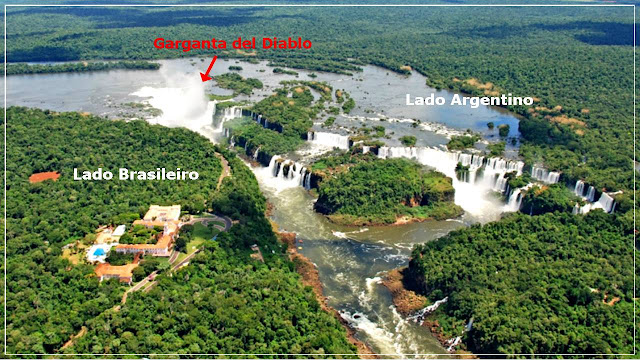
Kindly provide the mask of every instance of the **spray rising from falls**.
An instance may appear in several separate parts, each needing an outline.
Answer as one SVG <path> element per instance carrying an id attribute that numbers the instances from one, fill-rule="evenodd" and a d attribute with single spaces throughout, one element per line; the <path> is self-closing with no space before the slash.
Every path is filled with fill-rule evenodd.
<path id="1" fill-rule="evenodd" d="M 504 210 L 503 204 L 493 196 L 491 192 L 506 192 L 507 182 L 505 175 L 508 171 L 520 175 L 525 164 L 520 161 L 512 161 L 499 158 L 490 158 L 486 159 L 482 156 L 455 152 L 448 152 L 434 148 L 418 147 L 381 147 L 378 151 L 378 158 L 404 158 L 413 159 L 442 173 L 451 178 L 456 192 L 455 197 L 455 202 L 472 215 L 484 220 L 496 220 Z M 455 171 L 459 163 L 468 169 L 463 172 L 460 181 Z"/>
<path id="2" fill-rule="evenodd" d="M 308 190 L 310 187 L 310 183 L 311 173 L 305 165 L 291 160 L 284 159 L 277 155 L 276 155 L 271 158 L 269 166 L 261 168 L 255 170 L 256 175 L 259 175 L 264 185 L 279 191 L 290 188 L 301 186 Z"/>
<path id="3" fill-rule="evenodd" d="M 227 136 L 228 130 L 223 128 L 224 123 L 228 121 L 242 116 L 242 108 L 235 106 L 231 107 L 226 107 L 222 109 L 217 109 L 214 113 L 213 121 L 213 125 L 217 133 L 224 133 L 225 136 Z M 217 107 L 219 107 L 218 102 L 215 102 Z"/>
<path id="4" fill-rule="evenodd" d="M 165 87 L 155 87 L 145 86 L 130 95 L 148 98 L 147 102 L 152 106 L 162 111 L 161 115 L 148 120 L 149 123 L 158 124 L 169 127 L 184 127 L 197 132 L 212 140 L 216 132 L 212 125 L 212 121 L 215 110 L 215 102 L 208 100 L 205 94 L 205 87 L 201 80 L 187 74 L 183 76 L 170 75 L 161 68 L 159 72 L 165 83 Z"/>

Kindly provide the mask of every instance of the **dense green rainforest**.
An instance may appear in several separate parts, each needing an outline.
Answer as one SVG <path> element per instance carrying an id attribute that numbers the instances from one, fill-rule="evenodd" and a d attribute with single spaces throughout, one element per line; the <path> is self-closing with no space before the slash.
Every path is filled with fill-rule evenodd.
<path id="1" fill-rule="evenodd" d="M 434 171 L 425 171 L 418 163 L 405 159 L 379 159 L 374 153 L 362 154 L 360 149 L 351 153 L 331 155 L 316 161 L 312 166 L 312 183 L 317 187 L 318 199 L 314 206 L 316 210 L 327 215 L 333 222 L 352 225 L 377 225 L 433 219 L 439 220 L 457 217 L 463 213 L 462 209 L 453 203 L 454 191 L 451 180 L 442 174 Z"/>
<path id="2" fill-rule="evenodd" d="M 517 214 L 497 222 L 455 231 L 435 241 L 414 248 L 409 268 L 410 286 L 426 294 L 433 301 L 448 297 L 448 301 L 433 314 L 448 337 L 463 336 L 464 343 L 471 352 L 486 354 L 504 353 L 513 354 L 553 353 L 576 354 L 620 354 L 633 352 L 633 251 L 633 220 L 623 216 L 612 216 L 599 211 L 594 211 L 585 216 L 575 216 L 564 213 L 552 213 L 536 216 Z M 471 331 L 464 332 L 465 326 L 472 319 Z"/>
<path id="3" fill-rule="evenodd" d="M 506 93 L 537 98 L 534 108 L 510 108 L 523 116 L 519 129 L 522 135 L 521 154 L 527 163 L 542 162 L 551 170 L 562 170 L 562 181 L 583 180 L 599 189 L 622 190 L 615 216 L 596 211 L 582 217 L 554 211 L 558 207 L 538 206 L 534 216 L 517 214 L 495 223 L 459 230 L 414 250 L 408 283 L 434 300 L 448 296 L 450 300 L 433 314 L 449 337 L 461 335 L 464 325 L 473 318 L 472 331 L 463 334 L 464 346 L 475 352 L 520 353 L 633 353 L 633 224 L 632 220 L 633 170 L 633 8 L 384 8 L 167 8 L 78 8 L 9 8 L 7 18 L 9 62 L 124 59 L 133 60 L 212 55 L 268 60 L 272 65 L 342 73 L 358 72 L 362 64 L 374 64 L 405 74 L 411 69 L 426 75 L 431 86 L 476 94 Z M 8 341 L 9 351 L 41 352 L 56 349 L 85 323 L 89 332 L 70 351 L 103 350 L 174 351 L 177 347 L 162 340 L 180 338 L 180 349 L 240 350 L 240 344 L 230 338 L 240 333 L 258 349 L 277 351 L 283 348 L 351 352 L 338 325 L 321 313 L 296 281 L 262 215 L 264 200 L 249 173 L 233 192 L 228 178 L 222 192 L 211 196 L 211 185 L 204 178 L 197 189 L 183 187 L 176 198 L 165 197 L 168 192 L 153 188 L 110 189 L 94 184 L 92 190 L 66 190 L 64 181 L 31 186 L 24 181 L 31 171 L 102 165 L 101 157 L 114 155 L 112 161 L 138 161 L 153 167 L 154 143 L 189 137 L 169 157 L 177 162 L 183 155 L 190 166 L 206 159 L 212 175 L 220 171 L 215 158 L 206 158 L 205 147 L 184 147 L 205 140 L 183 130 L 167 130 L 138 123 L 105 125 L 107 139 L 116 128 L 132 129 L 121 136 L 133 142 L 114 153 L 96 152 L 83 144 L 93 136 L 57 121 L 88 122 L 75 114 L 54 115 L 12 108 L 9 114 L 26 122 L 47 119 L 47 129 L 9 127 L 10 139 L 27 138 L 9 146 L 8 199 L 26 199 L 9 202 Z M 216 245 L 211 245 L 178 277 L 161 279 L 159 286 L 147 295 L 136 294 L 120 313 L 102 313 L 118 302 L 122 289 L 115 283 L 98 284 L 86 266 L 70 267 L 56 255 L 64 242 L 83 235 L 122 212 L 140 211 L 150 201 L 183 201 L 197 212 L 200 194 L 210 204 L 242 221 Z M 314 42 L 310 50 L 203 51 L 157 50 L 152 41 L 159 36 L 169 39 L 235 39 L 239 36 L 300 36 Z M 283 133 L 241 123 L 251 147 L 263 146 L 278 138 L 274 153 L 296 147 L 313 114 L 302 112 L 308 99 L 302 92 L 281 122 Z M 277 251 L 264 265 L 248 260 L 246 246 L 260 233 L 258 243 Z M 203 312 L 219 304 L 225 307 L 220 319 Z M 84 142 L 74 152 L 62 132 Z M 34 142 L 52 147 L 32 159 Z M 186 326 L 194 318 L 202 318 L 207 327 Z M 289 317 L 283 324 L 270 317 L 271 311 Z M 264 290 L 267 283 L 285 290 L 276 294 Z M 236 274 L 251 268 L 249 279 Z M 176 299 L 170 307 L 157 299 Z M 219 300 L 224 286 L 230 299 Z M 147 327 L 139 332 L 132 331 L 139 323 Z M 183 314 L 178 318 L 167 318 L 166 313 Z M 234 305 L 249 312 L 233 313 Z M 285 303 L 293 307 L 289 312 L 280 307 Z M 201 342 L 204 332 L 212 341 Z M 178 298 L 178 289 L 189 295 Z M 137 194 L 125 199 L 118 194 Z"/>
<path id="4" fill-rule="evenodd" d="M 265 215 L 266 202 L 251 171 L 232 154 L 211 144 L 207 139 L 185 129 L 171 129 L 140 122 L 108 121 L 97 117 L 9 107 L 7 121 L 8 140 L 7 169 L 8 200 L 7 215 L 7 336 L 8 351 L 12 353 L 288 353 L 352 353 L 356 350 L 347 342 L 345 330 L 332 315 L 323 311 L 311 290 L 302 286 L 291 262 L 285 255 L 285 246 L 278 242 Z M 168 276 L 159 274 L 158 283 L 151 291 L 129 294 L 128 301 L 116 312 L 112 308 L 120 303 L 124 289 L 116 280 L 98 281 L 90 265 L 72 265 L 62 254 L 62 245 L 94 234 L 98 225 L 115 224 L 132 213 L 142 216 L 150 204 L 169 204 L 180 203 L 185 211 L 195 215 L 207 207 L 238 221 L 229 232 L 221 233 L 215 242 L 211 240 L 188 266 Z M 168 168 L 197 169 L 201 177 L 194 181 L 73 181 L 73 168 L 92 171 L 100 167 L 115 171 L 119 167 L 154 170 L 159 163 Z M 60 171 L 60 180 L 30 184 L 28 178 L 33 172 Z M 221 164 L 216 151 L 228 158 L 232 176 L 224 178 L 221 189 L 216 190 Z M 250 258 L 252 244 L 260 245 L 265 263 Z M 62 345 L 85 326 L 87 331 L 71 346 L 61 350 Z"/>

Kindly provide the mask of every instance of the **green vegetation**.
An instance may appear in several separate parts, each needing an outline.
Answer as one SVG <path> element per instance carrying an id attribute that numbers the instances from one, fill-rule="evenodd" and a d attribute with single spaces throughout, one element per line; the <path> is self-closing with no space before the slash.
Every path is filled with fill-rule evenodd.
<path id="1" fill-rule="evenodd" d="M 488 122 L 487 125 L 488 129 L 492 130 L 493 129 L 494 129 L 495 124 L 493 123 L 495 122 Z"/>
<path id="2" fill-rule="evenodd" d="M 209 100 L 212 101 L 221 101 L 233 99 L 234 95 L 222 95 L 212 94 L 208 94 Z"/>
<path id="3" fill-rule="evenodd" d="M 313 169 L 324 168 L 321 174 L 315 174 L 323 179 L 318 185 L 318 199 L 314 206 L 316 210 L 329 216 L 332 221 L 345 224 L 391 224 L 402 218 L 406 221 L 422 220 L 430 218 L 441 219 L 459 216 L 462 211 L 453 201 L 454 191 L 450 179 L 439 173 L 431 171 L 424 171 L 420 165 L 404 159 L 379 159 L 369 154 L 362 155 L 357 153 L 333 156 L 320 160 L 320 164 L 314 164 Z"/>
<path id="4" fill-rule="evenodd" d="M 329 127 L 333 125 L 336 119 L 335 117 L 328 117 L 324 122 L 322 126 L 325 127 Z"/>
<path id="5" fill-rule="evenodd" d="M 61 113 L 12 107 L 7 110 L 7 178 L 11 205 L 7 209 L 7 288 L 8 326 L 12 329 L 6 344 L 10 352 L 33 353 L 53 353 L 94 316 L 120 302 L 123 287 L 116 282 L 99 283 L 91 266 L 81 263 L 75 266 L 60 256 L 62 246 L 75 240 L 94 239 L 96 229 L 102 225 L 116 225 L 125 218 L 143 215 L 150 204 L 181 204 L 184 210 L 194 213 L 201 211 L 207 193 L 214 191 L 222 168 L 208 140 L 185 129 L 152 126 L 140 121 L 109 121 L 76 113 Z M 199 181 L 170 182 L 162 181 L 73 181 L 73 168 L 94 171 L 99 167 L 114 171 L 121 167 L 154 170 L 160 162 L 168 168 L 180 167 L 187 163 L 199 170 Z M 56 170 L 62 174 L 58 180 L 31 184 L 27 180 L 32 173 Z M 148 151 L 144 157 L 133 156 L 134 152 L 143 147 Z M 35 294 L 39 306 L 34 306 Z"/>
<path id="6" fill-rule="evenodd" d="M 170 265 L 167 258 L 161 258 L 150 256 L 145 256 L 140 262 L 138 266 L 132 271 L 133 277 L 133 282 L 138 282 L 142 280 L 153 272 L 156 271 L 165 271 L 170 268 Z"/>
<path id="7" fill-rule="evenodd" d="M 510 126 L 507 124 L 502 124 L 498 126 L 498 128 L 500 137 L 507 137 L 509 133 L 510 129 Z"/>
<path id="8" fill-rule="evenodd" d="M 516 172 L 510 172 L 505 174 L 505 178 L 507 179 L 507 184 L 510 189 L 514 189 L 523 187 L 533 181 L 533 180 L 530 174 L 526 172 L 524 172 L 519 176 L 516 175 Z"/>
<path id="9" fill-rule="evenodd" d="M 417 282 L 432 300 L 449 295 L 449 302 L 434 314 L 450 336 L 457 336 L 465 322 L 474 317 L 474 329 L 463 339 L 471 351 L 486 353 L 631 353 L 632 345 L 631 253 L 626 245 L 632 242 L 631 214 L 633 181 L 630 160 L 633 154 L 633 16 L 624 8 L 461 8 L 388 8 L 383 14 L 376 9 L 331 8 L 327 9 L 257 8 L 250 14 L 235 8 L 185 9 L 123 9 L 43 8 L 35 12 L 13 7 L 8 10 L 8 58 L 12 61 L 61 61 L 91 59 L 149 59 L 206 54 L 198 49 L 190 53 L 163 51 L 138 44 L 151 44 L 159 29 L 194 39 L 215 37 L 233 40 L 239 31 L 268 36 L 284 29 L 315 41 L 310 51 L 258 51 L 251 53 L 222 50 L 220 57 L 241 57 L 253 63 L 267 58 L 271 65 L 343 73 L 357 72 L 362 64 L 375 64 L 406 75 L 405 64 L 427 77 L 428 85 L 477 95 L 506 94 L 537 97 L 534 107 L 514 106 L 508 108 L 523 116 L 518 129 L 523 136 L 520 153 L 528 164 L 543 163 L 549 170 L 562 170 L 565 181 L 583 180 L 599 189 L 624 190 L 617 198 L 619 215 L 608 216 L 597 211 L 582 217 L 568 214 L 516 215 L 502 221 L 457 232 L 416 249 L 412 266 Z M 78 205 L 101 199 L 83 197 L 83 191 L 55 193 L 61 181 L 35 185 L 45 189 L 8 208 L 8 278 L 9 351 L 42 352 L 55 349 L 87 319 L 118 302 L 120 286 L 109 281 L 97 288 L 89 268 L 80 264 L 62 273 L 62 260 L 52 260 L 60 243 L 93 231 L 99 221 L 144 207 L 135 196 L 124 206 L 115 188 L 99 183 L 104 194 L 116 193 L 104 206 L 113 211 L 95 213 Z M 168 310 L 154 300 L 149 315 L 130 319 L 147 311 L 134 296 L 135 311 L 116 314 L 113 319 L 120 332 L 115 335 L 97 329 L 109 319 L 101 318 L 78 346 L 84 351 L 111 349 L 157 349 L 158 334 L 167 345 L 209 350 L 198 341 L 208 334 L 176 332 L 164 323 L 139 323 Z M 174 301 L 181 314 L 193 312 L 208 299 L 220 300 L 215 293 L 187 286 L 173 289 L 174 281 L 165 281 L 158 285 L 159 299 Z M 524 212 L 539 213 L 551 210 L 566 210 L 572 199 L 557 186 L 528 192 Z M 188 266 L 190 278 L 228 283 L 207 271 L 211 266 L 210 253 L 230 262 L 243 281 L 247 264 L 235 265 L 235 251 L 223 247 L 198 255 L 198 267 Z M 228 189 L 216 203 L 230 213 L 262 212 L 259 196 L 237 183 L 241 196 Z M 34 169 L 51 169 L 50 163 L 61 164 L 65 149 L 26 161 Z M 9 198 L 25 185 L 11 182 L 29 175 L 13 167 L 9 159 Z M 276 287 L 267 276 L 243 287 L 258 289 Z M 65 202 L 61 219 L 50 214 L 53 202 Z M 234 326 L 246 320 L 245 313 L 233 313 L 226 325 Z M 83 150 L 64 162 L 68 167 L 92 148 L 78 143 Z M 124 149 L 156 141 L 165 133 L 137 143 L 118 145 Z M 229 331 L 229 326 L 222 328 L 206 320 L 202 328 Z M 141 192 L 145 200 L 171 191 Z M 123 329 L 128 322 L 146 330 L 138 332 Z M 24 141 L 19 148 L 25 158 L 32 154 Z M 243 293 L 243 299 L 234 298 L 238 304 L 257 295 Z M 247 236 L 234 238 L 242 244 L 253 241 Z M 53 149 L 59 149 L 66 140 L 58 138 Z M 197 293 L 201 301 L 185 305 Z M 523 183 L 525 178 L 512 178 L 510 184 Z M 259 308 L 246 313 L 271 314 Z M 240 344 L 245 334 L 232 333 Z M 83 142 L 94 134 L 81 132 Z M 186 287 L 189 295 L 175 299 Z M 601 303 L 619 297 L 612 306 Z M 41 137 L 54 129 L 44 127 Z M 52 193 L 64 195 L 42 199 Z M 503 126 L 500 136 L 509 136 Z M 260 335 L 270 331 L 259 328 Z"/>
<path id="10" fill-rule="evenodd" d="M 430 316 L 438 321 L 446 337 L 451 338 L 462 334 L 465 325 L 473 318 L 472 331 L 463 334 L 463 342 L 473 353 L 530 354 L 558 353 L 599 354 L 633 352 L 633 291 L 633 248 L 633 223 L 623 217 L 594 211 L 584 216 L 575 216 L 568 213 L 551 213 L 533 217 L 522 214 L 515 214 L 501 221 L 455 231 L 435 241 L 417 246 L 412 254 L 409 270 L 412 286 L 429 297 L 432 302 L 448 296 L 448 301 Z"/>
<path id="11" fill-rule="evenodd" d="M 296 150 L 304 141 L 300 136 L 288 136 L 278 131 L 264 128 L 250 118 L 244 118 L 232 120 L 224 124 L 225 127 L 230 129 L 237 146 L 245 148 L 248 155 L 254 153 L 259 148 L 261 154 L 266 154 L 257 159 L 267 165 L 272 155 L 282 154 Z"/>
<path id="12" fill-rule="evenodd" d="M 334 316 L 322 310 L 312 291 L 301 284 L 292 264 L 284 255 L 286 246 L 278 242 L 264 213 L 267 204 L 250 170 L 237 158 L 226 150 L 218 149 L 228 160 L 234 176 L 224 178 L 222 189 L 211 196 L 212 206 L 219 211 L 241 222 L 226 232 L 220 233 L 216 241 L 204 241 L 204 248 L 190 261 L 190 265 L 178 271 L 171 277 L 161 274 L 156 278 L 157 284 L 149 293 L 137 292 L 129 294 L 126 305 L 119 311 L 104 312 L 88 323 L 88 333 L 76 341 L 74 347 L 66 349 L 65 353 L 85 353 L 89 351 L 103 353 L 308 353 L 316 354 L 331 353 L 354 354 L 356 349 L 346 340 L 346 332 Z M 250 246 L 255 243 L 262 247 L 265 263 L 250 258 Z M 193 229 L 194 238 L 204 234 L 204 230 L 196 225 Z"/>
<path id="13" fill-rule="evenodd" d="M 522 204 L 522 211 L 531 215 L 535 215 L 558 211 L 563 212 L 571 212 L 574 206 L 578 201 L 579 198 L 563 184 L 552 184 L 554 185 L 539 187 L 540 186 L 535 186 L 529 189 L 523 197 Z"/>
<path id="14" fill-rule="evenodd" d="M 128 254 L 116 252 L 113 248 L 108 254 L 106 258 L 106 262 L 112 265 L 117 266 L 124 265 L 130 263 L 134 260 L 134 254 L 130 253 L 129 252 Z"/>
<path id="15" fill-rule="evenodd" d="M 275 95 L 266 98 L 254 105 L 253 111 L 261 115 L 269 121 L 270 126 L 275 128 L 286 136 L 292 136 L 301 138 L 306 135 L 308 130 L 313 124 L 313 120 L 317 115 L 317 109 L 312 107 L 313 101 L 313 96 L 308 88 L 304 86 L 298 86 L 291 89 L 286 87 L 278 89 Z"/>
<path id="16" fill-rule="evenodd" d="M 259 147 L 261 156 L 257 159 L 267 165 L 271 156 L 296 150 L 302 144 L 313 124 L 312 119 L 316 118 L 319 112 L 323 110 L 327 101 L 331 99 L 331 88 L 326 84 L 313 81 L 283 81 L 283 87 L 278 89 L 274 95 L 265 98 L 252 107 L 252 111 L 263 116 L 263 118 L 268 120 L 268 128 L 265 128 L 251 119 L 247 118 L 226 123 L 225 127 L 230 129 L 237 145 L 246 148 L 246 154 L 253 154 Z M 310 87 L 322 93 L 320 99 L 314 102 Z"/>
<path id="17" fill-rule="evenodd" d="M 23 63 L 11 63 L 7 65 L 7 75 L 28 74 L 56 73 L 75 72 L 104 71 L 119 69 L 154 70 L 160 69 L 160 64 L 146 61 L 124 61 L 102 62 L 80 62 L 57 64 L 48 65 L 36 64 L 31 65 Z M 0 71 L 4 71 L 4 65 L 0 65 Z"/>
<path id="18" fill-rule="evenodd" d="M 205 242 L 210 240 L 220 232 L 211 224 L 206 226 L 199 222 L 198 222 L 193 225 L 184 225 L 180 231 L 180 236 L 176 242 L 176 250 L 185 253 L 191 253 Z"/>
<path id="19" fill-rule="evenodd" d="M 7 210 L 7 297 L 8 351 L 14 353 L 222 353 L 290 352 L 303 353 L 355 353 L 355 348 L 347 342 L 345 330 L 332 315 L 322 311 L 311 290 L 302 286 L 292 264 L 285 255 L 285 246 L 278 242 L 265 215 L 266 203 L 250 170 L 239 160 L 225 150 L 215 147 L 205 138 L 183 128 L 168 128 L 137 121 L 111 121 L 97 117 L 12 107 L 7 110 L 7 176 L 10 204 Z M 83 239 L 94 240 L 97 226 L 114 224 L 143 215 L 150 204 L 181 204 L 184 210 L 193 214 L 210 207 L 239 221 L 231 230 L 220 235 L 216 242 L 209 241 L 189 265 L 170 276 L 160 274 L 152 291 L 130 293 L 125 304 L 121 304 L 124 288 L 116 279 L 98 282 L 91 266 L 81 262 L 75 265 L 62 256 L 62 245 Z M 73 167 L 83 170 L 128 168 L 153 170 L 160 162 L 168 168 L 190 166 L 199 170 L 200 178 L 196 181 L 73 181 Z M 144 258 L 133 276 L 139 280 L 156 269 L 167 269 L 167 261 Z M 229 161 L 233 175 L 224 179 L 220 191 L 215 191 L 222 166 L 215 152 L 221 152 Z M 27 179 L 33 172 L 60 171 L 60 179 L 32 184 Z M 265 263 L 251 260 L 249 245 L 258 242 L 265 255 Z M 83 327 L 87 328 L 86 334 L 76 339 L 73 345 L 62 349 L 63 345 Z M 145 156 L 135 156 L 141 147 L 145 149 Z M 109 260 L 124 261 L 112 253 Z M 119 312 L 111 309 L 120 304 Z"/>
<path id="20" fill-rule="evenodd" d="M 399 138 L 399 141 L 405 146 L 415 146 L 417 140 L 415 136 L 403 136 Z"/>
<path id="21" fill-rule="evenodd" d="M 254 89 L 260 89 L 264 86 L 260 80 L 253 78 L 244 79 L 243 77 L 236 73 L 226 73 L 219 75 L 215 76 L 214 79 L 220 87 L 234 91 L 234 96 L 240 94 L 248 95 L 252 94 Z"/>
<path id="22" fill-rule="evenodd" d="M 226 101 L 222 101 L 224 102 L 217 103 L 216 106 L 216 113 L 221 112 L 226 109 L 231 107 L 238 106 L 242 106 L 247 104 L 246 102 Z"/>
<path id="23" fill-rule="evenodd" d="M 153 244 L 157 243 L 157 235 L 163 233 L 163 228 L 160 226 L 155 226 L 152 228 L 147 228 L 146 226 L 138 224 L 132 227 L 124 234 L 123 234 L 119 240 L 119 243 L 126 244 Z"/>
<path id="24" fill-rule="evenodd" d="M 452 136 L 446 147 L 450 150 L 460 150 L 472 147 L 476 144 L 475 143 L 482 138 L 478 135 L 470 135 L 472 136 L 464 135 L 459 136 Z"/>
<path id="25" fill-rule="evenodd" d="M 280 74 L 293 75 L 297 76 L 299 74 L 296 72 L 291 70 L 287 70 L 282 68 L 277 67 L 273 69 L 273 73 L 276 74 Z"/>
<path id="26" fill-rule="evenodd" d="M 230 65 L 228 69 L 231 71 L 241 71 L 244 69 L 240 66 L 238 66 L 232 65 L 231 67 Z"/>
<path id="27" fill-rule="evenodd" d="M 378 138 L 386 136 L 385 135 L 386 129 L 384 126 L 376 125 L 377 126 L 373 126 L 372 128 L 375 133 L 370 136 Z"/>
<path id="28" fill-rule="evenodd" d="M 489 152 L 489 156 L 495 157 L 499 157 L 503 156 L 505 149 L 506 143 L 503 141 L 502 141 L 495 143 L 491 143 L 487 145 L 487 149 Z"/>
<path id="29" fill-rule="evenodd" d="M 355 106 L 355 102 L 346 92 L 347 96 L 347 99 L 342 106 L 342 110 L 347 114 L 351 112 L 351 111 Z"/>

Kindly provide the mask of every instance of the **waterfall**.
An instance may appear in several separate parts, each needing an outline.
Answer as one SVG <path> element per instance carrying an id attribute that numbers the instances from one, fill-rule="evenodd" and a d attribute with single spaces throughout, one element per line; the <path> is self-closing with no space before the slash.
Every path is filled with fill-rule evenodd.
<path id="1" fill-rule="evenodd" d="M 421 325 L 423 324 L 425 317 L 434 311 L 439 308 L 439 306 L 448 301 L 448 297 L 445 297 L 444 299 L 438 300 L 431 305 L 427 306 L 423 309 L 419 310 L 414 314 L 406 318 L 409 320 L 412 320 L 419 323 Z"/>
<path id="2" fill-rule="evenodd" d="M 582 180 L 578 180 L 575 185 L 574 189 L 574 193 L 578 196 L 583 197 L 584 195 L 584 189 L 585 185 L 583 181 Z"/>
<path id="3" fill-rule="evenodd" d="M 428 166 L 452 178 L 452 183 L 456 191 L 455 196 L 455 203 L 474 216 L 489 220 L 496 219 L 503 210 L 504 206 L 489 193 L 493 191 L 505 192 L 507 185 L 506 173 L 513 172 L 521 174 L 524 166 L 524 162 L 493 158 L 485 159 L 483 156 L 444 151 L 436 148 L 422 147 L 380 147 L 378 151 L 378 158 L 396 158 L 400 157 L 417 160 L 421 164 Z M 469 173 L 462 180 L 458 180 L 456 174 L 456 167 L 458 163 L 469 167 Z"/>
<path id="4" fill-rule="evenodd" d="M 363 154 L 365 154 L 369 152 L 370 150 L 370 146 L 363 146 L 362 149 Z"/>
<path id="5" fill-rule="evenodd" d="M 235 106 L 225 108 L 221 110 L 219 105 L 220 103 L 216 101 L 212 101 L 215 109 L 213 117 L 213 127 L 215 128 L 215 132 L 220 133 L 224 131 L 226 137 L 226 129 L 223 128 L 224 123 L 238 117 L 242 117 L 242 108 Z"/>
<path id="6" fill-rule="evenodd" d="M 257 160 L 261 147 L 260 145 L 255 151 L 253 155 L 253 159 L 254 161 Z"/>
<path id="7" fill-rule="evenodd" d="M 527 190 L 533 186 L 533 183 L 530 183 L 525 186 L 521 188 L 518 188 L 512 191 L 505 206 L 505 211 L 511 212 L 515 212 L 520 210 L 522 203 L 523 197 L 522 192 Z"/>
<path id="8" fill-rule="evenodd" d="M 347 150 L 349 149 L 349 137 L 342 135 L 333 133 L 325 132 L 309 132 L 307 136 L 310 141 L 316 144 L 331 148 L 337 148 Z"/>
<path id="9" fill-rule="evenodd" d="M 591 202 L 594 202 L 595 198 L 595 188 L 592 186 L 591 185 L 588 189 L 586 199 Z"/>
<path id="10" fill-rule="evenodd" d="M 541 181 L 548 184 L 554 184 L 559 181 L 560 175 L 558 172 L 550 172 L 545 169 L 540 167 L 532 166 L 531 174 L 534 179 Z"/>
<path id="11" fill-rule="evenodd" d="M 307 190 L 310 190 L 311 188 L 311 171 L 305 169 L 305 174 L 303 178 L 303 182 L 302 186 Z"/>
<path id="12" fill-rule="evenodd" d="M 447 350 L 448 352 L 452 352 L 455 348 L 455 347 L 461 343 L 462 337 L 463 336 L 458 336 L 458 337 L 451 339 L 446 342 L 446 345 L 448 345 Z"/>
<path id="13" fill-rule="evenodd" d="M 310 186 L 310 171 L 302 164 L 291 160 L 287 160 L 277 155 L 272 157 L 268 167 L 263 169 L 268 172 L 268 176 L 263 177 L 268 184 L 266 184 L 278 190 L 299 186 L 307 188 Z"/>
<path id="14" fill-rule="evenodd" d="M 578 203 L 577 202 L 574 206 L 573 211 L 572 209 L 572 214 L 576 215 L 577 214 L 581 213 L 581 209 Z"/>
<path id="15" fill-rule="evenodd" d="M 610 195 L 605 192 L 603 192 L 600 197 L 598 201 L 594 203 L 592 208 L 600 208 L 604 210 L 604 211 L 608 213 L 612 211 L 614 206 L 615 201 L 614 200 Z"/>
<path id="16" fill-rule="evenodd" d="M 581 207 L 577 203 L 574 207 L 573 214 L 585 214 L 594 209 L 601 209 L 608 213 L 613 213 L 616 205 L 615 201 L 611 195 L 603 191 L 597 202 L 594 202 L 596 190 L 595 190 L 594 186 L 589 186 L 585 195 L 586 184 L 581 180 L 578 179 L 574 187 L 574 192 L 576 195 L 589 202 L 589 203 Z"/>

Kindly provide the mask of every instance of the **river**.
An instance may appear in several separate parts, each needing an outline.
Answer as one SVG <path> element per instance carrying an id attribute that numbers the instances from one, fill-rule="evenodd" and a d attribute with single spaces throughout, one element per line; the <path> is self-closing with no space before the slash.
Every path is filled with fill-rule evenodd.
<path id="1" fill-rule="evenodd" d="M 255 173 L 267 198 L 274 206 L 272 218 L 282 230 L 296 232 L 301 252 L 316 265 L 329 302 L 356 330 L 356 336 L 372 347 L 376 353 L 394 355 L 438 354 L 447 352 L 428 331 L 414 323 L 406 321 L 395 311 L 388 290 L 379 283 L 384 272 L 407 264 L 412 246 L 436 239 L 455 229 L 489 219 L 468 213 L 458 219 L 446 221 L 431 221 L 391 227 L 345 227 L 332 224 L 312 210 L 313 198 L 301 187 L 285 183 L 273 177 L 268 168 L 254 168 Z M 208 59 L 163 60 L 160 71 L 118 70 L 103 72 L 9 76 L 7 82 L 7 104 L 42 108 L 58 111 L 82 111 L 113 118 L 127 117 L 131 118 L 142 117 L 153 123 L 169 126 L 183 126 L 205 135 L 213 141 L 220 141 L 221 129 L 211 124 L 215 105 L 205 97 L 205 93 L 230 94 L 227 90 L 217 88 L 213 82 L 201 83 L 199 74 L 208 64 Z M 255 101 L 271 94 L 281 81 L 294 79 L 326 81 L 336 89 L 343 89 L 350 93 L 357 105 L 350 116 L 335 120 L 343 134 L 345 129 L 365 123 L 385 126 L 394 136 L 386 142 L 391 146 L 399 145 L 397 137 L 410 134 L 418 138 L 417 146 L 434 146 L 445 144 L 449 135 L 463 132 L 467 129 L 480 133 L 490 141 L 498 132 L 487 130 L 487 122 L 510 125 L 510 136 L 517 137 L 518 119 L 503 110 L 487 107 L 473 108 L 460 106 L 412 107 L 404 105 L 406 92 L 416 96 L 427 96 L 432 93 L 449 99 L 454 95 L 446 91 L 437 91 L 426 86 L 424 77 L 415 73 L 410 76 L 399 75 L 378 67 L 366 66 L 354 76 L 320 73 L 313 79 L 308 71 L 300 71 L 298 76 L 273 73 L 266 63 L 253 64 L 231 60 L 217 60 L 212 75 L 226 72 L 231 65 L 242 65 L 241 76 L 259 78 L 266 86 L 252 95 L 235 99 Z M 146 113 L 130 103 L 146 102 L 164 112 L 158 116 Z M 303 159 L 318 149 L 312 144 L 307 144 L 305 151 L 288 155 Z M 502 204 L 482 202 L 481 207 L 496 207 L 498 215 Z M 407 119 L 419 119 L 423 125 L 416 130 Z M 324 131 L 320 127 L 321 119 L 313 128 Z"/>

